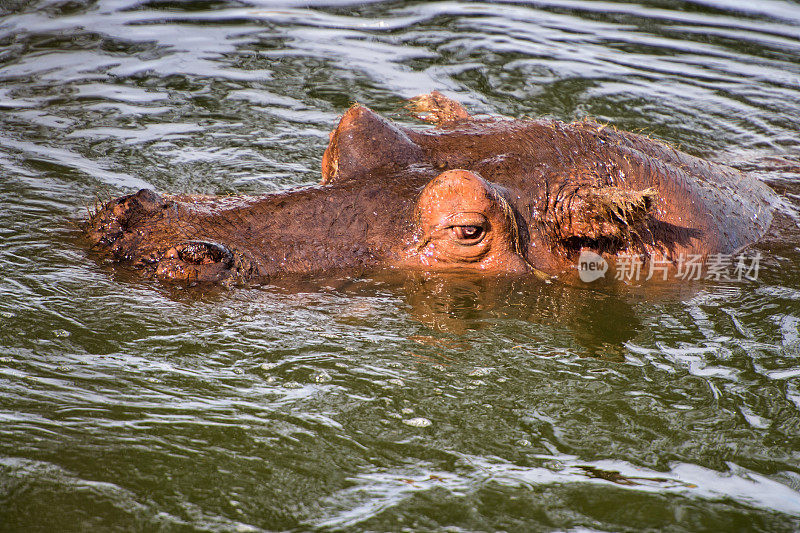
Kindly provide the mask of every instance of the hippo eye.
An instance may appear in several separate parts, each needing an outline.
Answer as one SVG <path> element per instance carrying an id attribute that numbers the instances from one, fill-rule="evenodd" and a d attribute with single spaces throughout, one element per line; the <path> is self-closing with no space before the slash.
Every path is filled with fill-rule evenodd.
<path id="1" fill-rule="evenodd" d="M 461 241 L 465 244 L 476 244 L 481 240 L 484 235 L 484 229 L 482 226 L 474 225 L 465 225 L 461 226 L 453 226 L 452 229 L 457 240 Z"/>

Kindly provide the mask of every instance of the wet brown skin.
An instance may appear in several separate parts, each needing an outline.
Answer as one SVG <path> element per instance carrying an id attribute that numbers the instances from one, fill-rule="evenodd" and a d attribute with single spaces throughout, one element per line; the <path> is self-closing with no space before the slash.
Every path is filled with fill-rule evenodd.
<path id="1" fill-rule="evenodd" d="M 473 119 L 461 105 L 435 92 L 412 100 L 412 109 L 437 127 L 421 130 L 394 125 L 363 106 L 353 105 L 341 119 L 323 156 L 322 185 L 259 197 L 226 198 L 159 195 L 148 189 L 110 201 L 86 222 L 86 233 L 97 250 L 148 275 L 167 280 L 233 283 L 268 280 L 288 274 L 314 274 L 340 270 L 356 272 L 388 267 L 429 270 L 476 270 L 491 273 L 533 274 L 540 277 L 573 269 L 580 249 L 591 249 L 610 257 L 622 253 L 638 253 L 675 260 L 682 254 L 730 254 L 759 239 L 770 225 L 774 195 L 763 183 L 738 171 L 684 154 L 662 143 L 591 122 L 563 123 L 550 120 Z"/>

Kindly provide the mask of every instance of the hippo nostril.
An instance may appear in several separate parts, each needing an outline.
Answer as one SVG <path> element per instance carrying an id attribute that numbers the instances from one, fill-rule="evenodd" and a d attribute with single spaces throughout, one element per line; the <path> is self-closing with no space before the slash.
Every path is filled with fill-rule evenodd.
<path id="1" fill-rule="evenodd" d="M 142 189 L 130 197 L 131 203 L 137 206 L 146 212 L 154 212 L 164 207 L 166 203 L 163 198 L 151 189 Z"/>
<path id="2" fill-rule="evenodd" d="M 97 241 L 93 246 L 109 247 L 113 245 L 119 238 L 123 236 L 123 232 L 119 231 L 115 232 L 109 232 L 101 235 Z"/>
<path id="3" fill-rule="evenodd" d="M 142 189 L 136 193 L 122 197 L 109 203 L 105 210 L 110 212 L 113 220 L 125 227 L 133 220 L 156 213 L 169 204 L 160 195 L 149 189 Z"/>
<path id="4" fill-rule="evenodd" d="M 234 261 L 233 253 L 226 247 L 220 244 L 203 241 L 190 241 L 177 246 L 175 250 L 179 258 L 187 263 L 199 265 L 214 263 L 221 263 L 228 268 L 233 265 Z"/>

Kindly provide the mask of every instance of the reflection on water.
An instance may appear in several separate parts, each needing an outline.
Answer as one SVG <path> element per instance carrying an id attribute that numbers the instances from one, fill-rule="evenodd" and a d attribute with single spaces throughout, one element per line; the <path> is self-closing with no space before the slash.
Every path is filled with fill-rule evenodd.
<path id="1" fill-rule="evenodd" d="M 633 339 L 642 327 L 626 290 L 613 295 L 601 289 L 583 286 L 572 286 L 559 283 L 547 284 L 534 280 L 514 278 L 419 274 L 404 277 L 402 285 L 397 289 L 398 295 L 408 303 L 410 316 L 432 329 L 452 333 L 464 334 L 470 330 L 494 329 L 499 326 L 498 322 L 526 322 L 526 327 L 535 323 L 545 328 L 556 328 L 573 339 L 580 354 L 621 359 L 624 352 L 624 343 Z"/>
<path id="2" fill-rule="evenodd" d="M 798 530 L 800 511 L 800 338 L 799 239 L 800 4 L 787 0 L 756 0 L 740 6 L 712 0 L 498 2 L 214 2 L 21 0 L 0 5 L 0 452 L 0 530 L 131 530 L 468 530 Z M 757 248 L 764 258 L 758 282 L 634 286 L 546 284 L 517 279 L 381 274 L 365 279 L 305 280 L 297 286 L 191 290 L 161 286 L 87 255 L 73 225 L 94 202 L 148 186 L 167 193 L 260 194 L 318 182 L 320 157 L 338 115 L 355 100 L 410 125 L 402 100 L 436 88 L 481 113 L 596 119 L 663 139 L 693 153 L 735 165 L 769 182 L 783 198 L 772 233 Z"/>

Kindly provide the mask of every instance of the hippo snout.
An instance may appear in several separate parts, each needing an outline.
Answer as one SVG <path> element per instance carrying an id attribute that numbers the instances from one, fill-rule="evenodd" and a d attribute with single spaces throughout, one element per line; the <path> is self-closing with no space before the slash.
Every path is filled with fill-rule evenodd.
<path id="1" fill-rule="evenodd" d="M 151 216 L 168 206 L 167 202 L 153 190 L 143 189 L 136 193 L 124 196 L 110 201 L 91 216 L 87 222 L 85 228 L 86 233 L 95 248 L 104 248 L 112 246 L 125 232 L 130 226 Z"/>
<path id="2" fill-rule="evenodd" d="M 235 283 L 251 278 L 256 267 L 248 258 L 236 249 L 209 237 L 225 237 L 218 230 L 218 225 L 205 219 L 210 216 L 202 206 L 164 198 L 151 189 L 143 189 L 135 193 L 112 200 L 90 218 L 85 229 L 94 249 L 116 261 L 127 263 L 144 275 L 174 281 L 196 282 Z M 202 204 L 202 198 L 197 198 L 198 203 Z"/>

